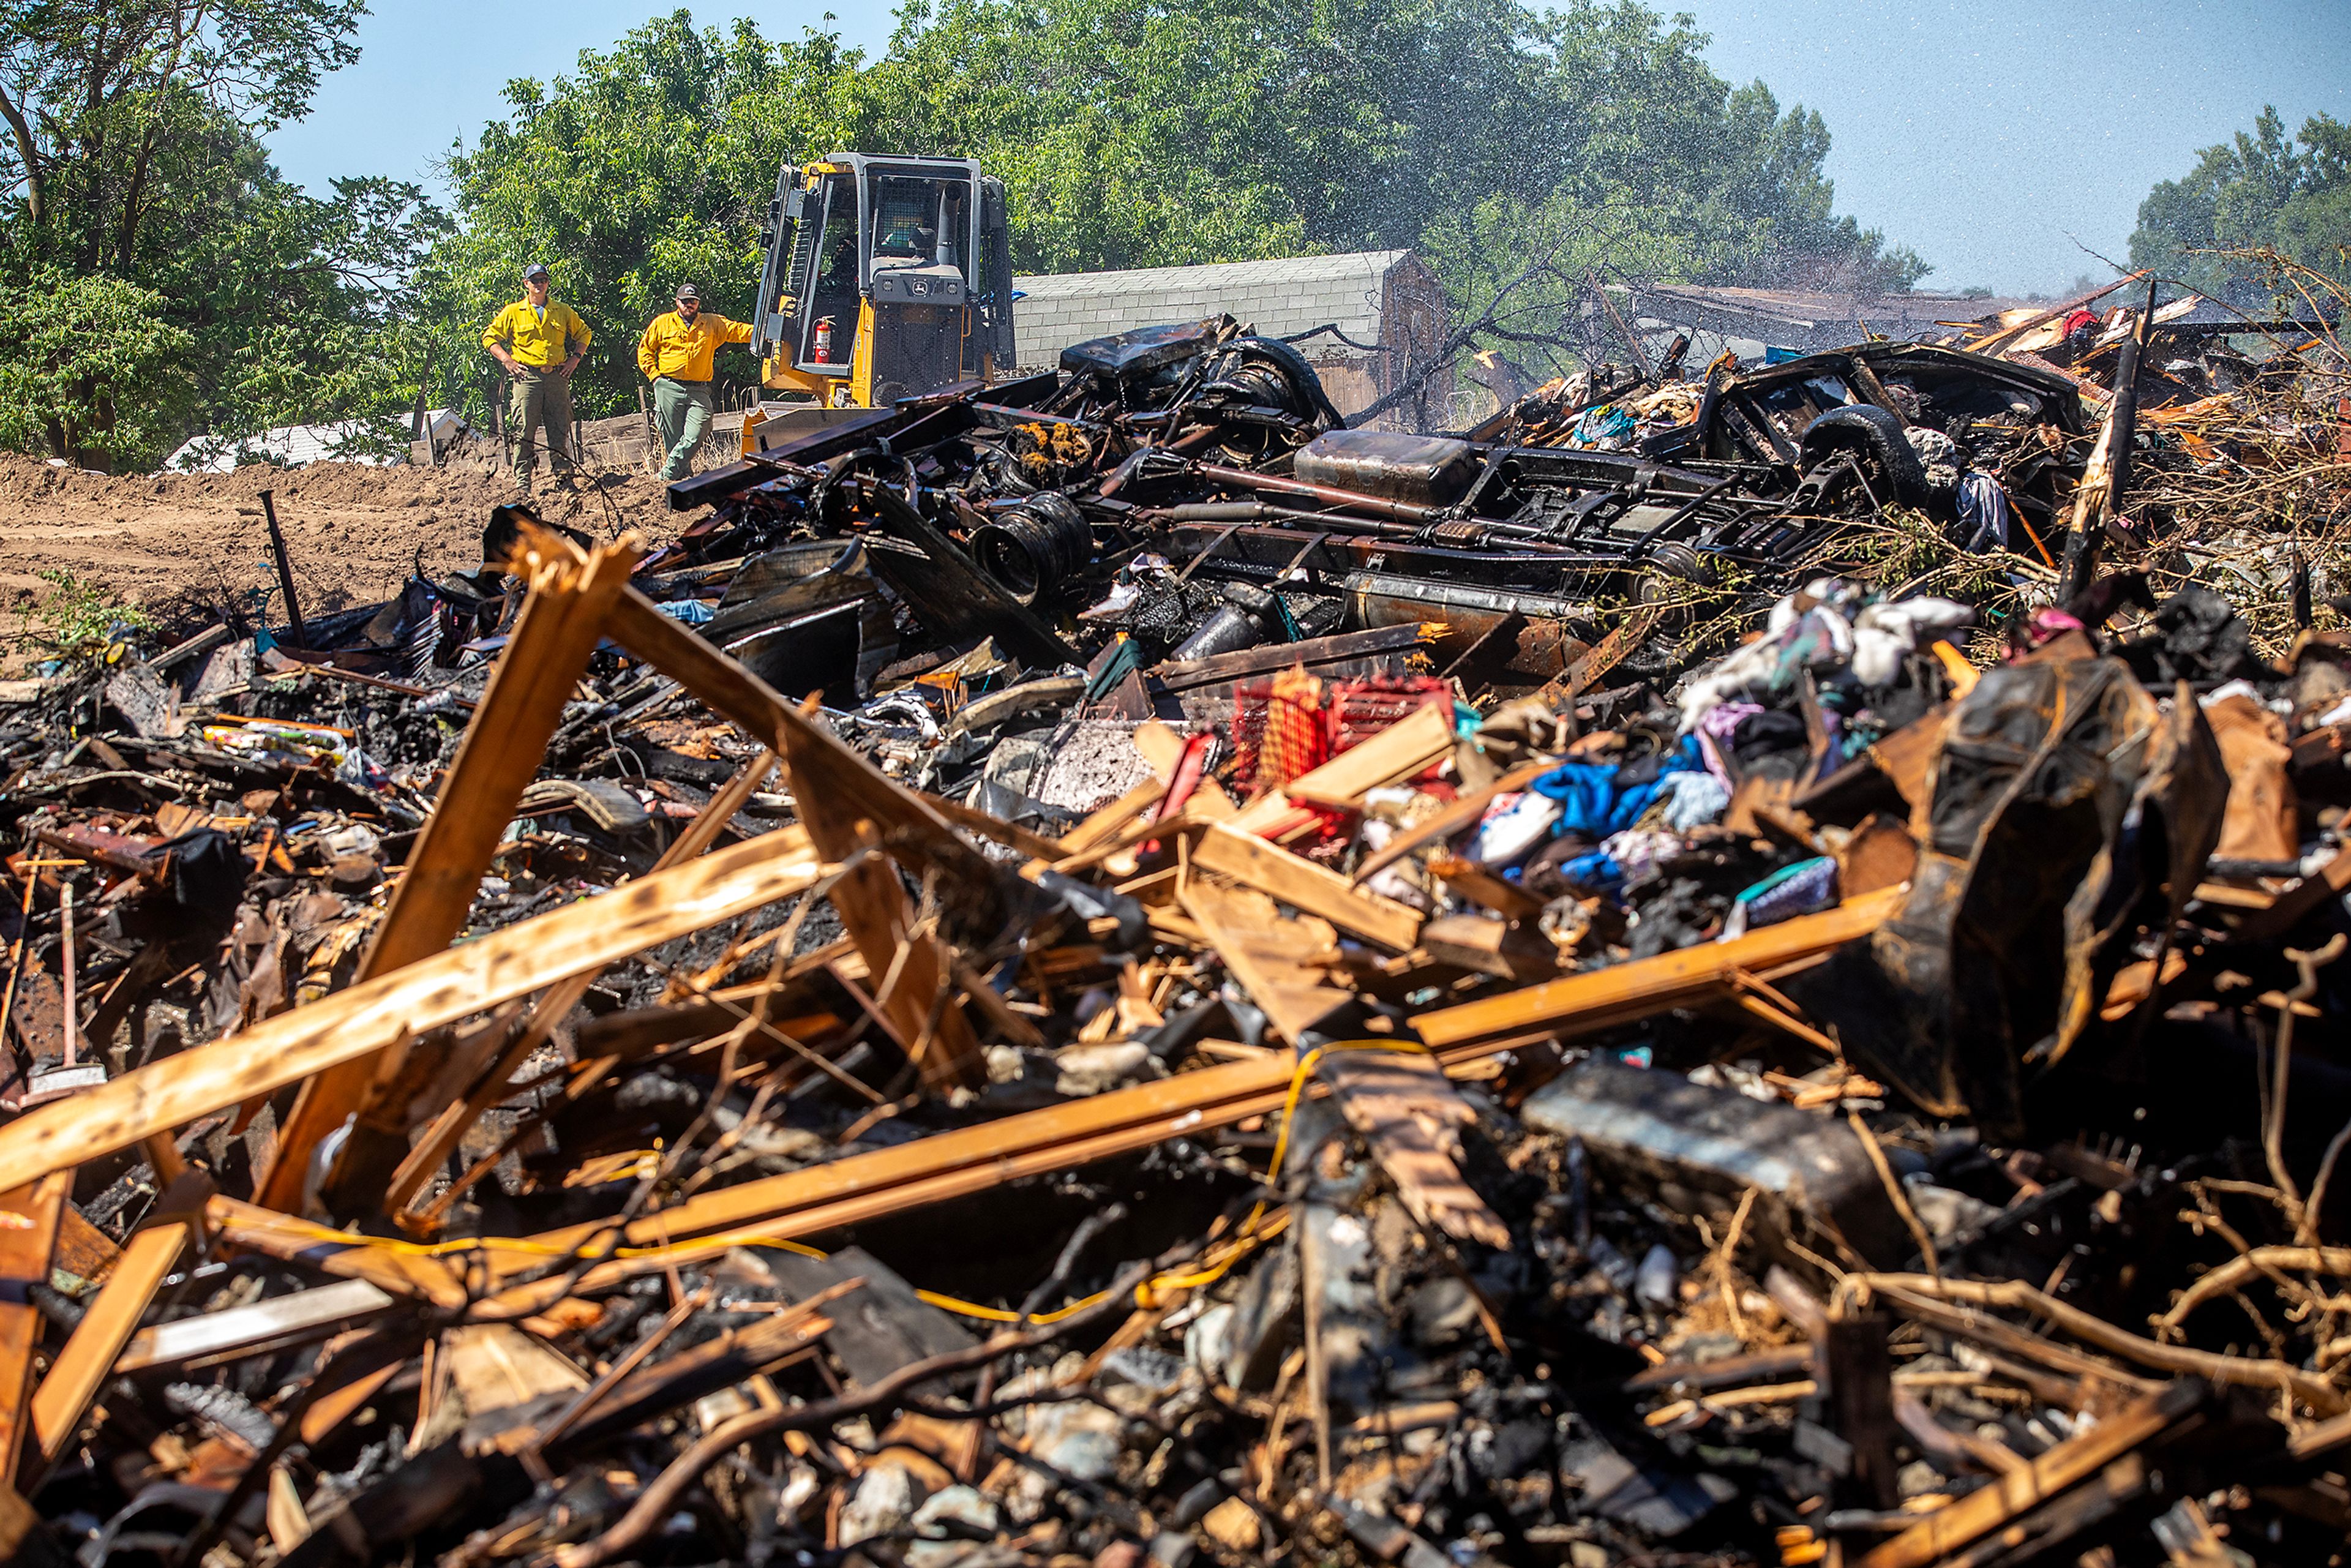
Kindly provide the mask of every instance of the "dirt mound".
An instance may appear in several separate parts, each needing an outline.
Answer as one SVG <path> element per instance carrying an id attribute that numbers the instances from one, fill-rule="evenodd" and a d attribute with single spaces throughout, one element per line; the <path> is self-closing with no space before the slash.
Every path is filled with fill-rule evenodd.
<path id="1" fill-rule="evenodd" d="M 0 455 L 0 607 L 21 603 L 45 587 L 37 574 L 59 568 L 145 607 L 166 622 L 195 620 L 259 592 L 276 593 L 259 492 L 271 489 L 306 612 L 318 613 L 382 600 L 413 570 L 431 577 L 479 566 L 481 532 L 491 508 L 514 496 L 510 478 L 470 464 L 441 469 L 322 463 L 291 471 L 254 465 L 229 474 L 103 476 Z M 663 485 L 642 473 L 610 471 L 586 476 L 573 495 L 543 490 L 538 502 L 546 517 L 603 538 L 634 528 L 656 544 L 672 538 L 695 515 L 670 512 Z"/>

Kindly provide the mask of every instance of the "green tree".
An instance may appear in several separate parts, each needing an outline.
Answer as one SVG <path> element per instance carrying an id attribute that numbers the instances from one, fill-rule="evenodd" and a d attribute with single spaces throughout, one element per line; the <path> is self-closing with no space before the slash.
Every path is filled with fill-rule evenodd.
<path id="1" fill-rule="evenodd" d="M 125 465 L 150 463 L 182 435 L 207 429 L 225 442 L 271 424 L 391 414 L 412 384 L 388 327 L 409 315 L 408 275 L 444 222 L 414 186 L 380 180 L 337 182 L 331 198 L 312 198 L 284 182 L 267 162 L 259 137 L 306 110 L 323 76 L 357 57 L 350 34 L 365 7 L 355 0 L 0 0 L 0 281 L 22 290 L 37 277 L 119 282 L 143 291 L 161 325 L 184 335 L 185 396 L 137 390 L 95 406 L 81 446 L 67 453 L 47 434 L 39 444 L 55 455 Z M 14 430 L 53 428 L 20 409 L 6 417 Z M 136 437 L 108 432 L 121 420 Z"/>
<path id="2" fill-rule="evenodd" d="M 1825 123 L 1800 107 L 1785 112 L 1760 84 L 1734 90 L 1703 63 L 1704 34 L 1626 0 L 1583 0 L 1541 14 L 1510 0 L 920 0 L 904 7 L 889 55 L 871 70 L 892 113 L 924 148 L 966 151 L 1003 175 L 1012 194 L 1018 266 L 1036 270 L 1168 264 L 1322 250 L 1419 246 L 1498 200 L 1527 214 L 1561 204 L 1598 211 L 1638 189 L 1661 223 L 1712 236 L 1688 258 L 1698 276 L 1906 288 L 1928 269 L 1916 256 L 1833 214 Z"/>
<path id="3" fill-rule="evenodd" d="M 2261 263 L 2219 252 L 2268 248 L 2342 283 L 2351 283 L 2351 125 L 2320 113 L 2305 120 L 2298 134 L 2290 136 L 2274 108 L 2264 108 L 2252 131 L 2200 152 L 2196 167 L 2179 180 L 2158 183 L 2142 204 L 2129 248 L 2134 266 L 2150 267 L 2211 295 L 2251 308 L 2267 304 L 2273 283 Z"/>
<path id="4" fill-rule="evenodd" d="M 1030 272 L 1188 264 L 1356 248 L 1421 247 L 1468 305 L 1540 259 L 1555 274 L 1570 258 L 1686 279 L 1900 289 L 1926 272 L 1917 256 L 1834 214 L 1826 126 L 1816 112 L 1781 106 L 1760 83 L 1734 89 L 1704 64 L 1704 35 L 1629 0 L 1580 0 L 1541 15 L 1517 0 L 908 0 L 886 54 L 870 62 L 825 30 L 772 42 L 748 22 L 698 32 L 684 11 L 656 18 L 552 80 L 510 83 L 507 114 L 449 160 L 464 227 L 434 246 L 423 287 L 446 371 L 440 395 L 478 408 L 487 382 L 477 334 L 536 258 L 600 334 L 573 385 L 583 414 L 635 409 L 634 336 L 685 277 L 723 314 L 747 312 L 776 168 L 841 149 L 974 156 L 1008 183 L 1017 268 Z M 745 378 L 748 361 L 721 357 L 720 374 Z"/>
<path id="5" fill-rule="evenodd" d="M 162 298 L 123 278 L 68 273 L 45 264 L 20 286 L 0 287 L 0 444 L 19 450 L 47 450 L 83 466 L 103 467 L 154 450 L 191 400 L 194 388 L 179 366 L 193 344 L 189 332 L 164 320 Z"/>

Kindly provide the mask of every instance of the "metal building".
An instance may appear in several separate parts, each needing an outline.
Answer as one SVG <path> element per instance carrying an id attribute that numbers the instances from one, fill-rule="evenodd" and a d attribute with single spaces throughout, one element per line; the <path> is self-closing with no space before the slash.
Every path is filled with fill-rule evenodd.
<path id="1" fill-rule="evenodd" d="M 1137 328 L 1228 313 L 1269 337 L 1290 340 L 1316 366 L 1335 408 L 1351 416 L 1403 383 L 1438 348 L 1449 329 L 1445 296 L 1433 271 L 1410 251 L 1400 249 L 1222 264 L 1016 277 L 1018 343 L 1024 366 L 1050 369 L 1068 345 Z M 1428 429 L 1449 423 L 1450 371 L 1437 374 L 1384 423 Z"/>

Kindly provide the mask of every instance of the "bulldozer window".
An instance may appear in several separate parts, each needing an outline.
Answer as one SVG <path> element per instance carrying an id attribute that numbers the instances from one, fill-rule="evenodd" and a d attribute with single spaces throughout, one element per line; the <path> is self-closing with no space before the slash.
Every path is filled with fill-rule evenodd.
<path id="1" fill-rule="evenodd" d="M 873 217 L 874 255 L 877 260 L 952 263 L 968 268 L 960 242 L 968 228 L 968 187 L 958 182 L 904 177 L 885 177 L 878 182 Z"/>
<path id="2" fill-rule="evenodd" d="M 803 319 L 799 362 L 814 363 L 820 324 L 829 318 L 832 323 L 826 362 L 845 367 L 851 362 L 860 318 L 859 221 L 855 178 L 837 175 L 825 181 L 817 256 L 820 259 L 810 306 Z"/>

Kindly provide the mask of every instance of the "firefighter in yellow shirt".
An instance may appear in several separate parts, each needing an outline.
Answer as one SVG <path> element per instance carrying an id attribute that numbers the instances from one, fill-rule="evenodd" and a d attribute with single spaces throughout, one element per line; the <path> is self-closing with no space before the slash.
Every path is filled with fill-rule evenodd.
<path id="1" fill-rule="evenodd" d="M 484 333 L 483 345 L 505 369 L 511 382 L 507 432 L 517 489 L 526 496 L 531 494 L 536 435 L 544 428 L 550 466 L 559 486 L 569 487 L 572 465 L 570 450 L 571 402 L 569 380 L 592 340 L 589 327 L 569 306 L 549 300 L 549 269 L 536 262 L 524 270 L 526 298 L 505 307 Z"/>
<path id="2" fill-rule="evenodd" d="M 660 476 L 666 482 L 683 478 L 692 471 L 692 460 L 706 432 L 714 409 L 712 384 L 715 352 L 723 344 L 750 342 L 753 327 L 702 311 L 696 286 L 685 283 L 675 293 L 676 308 L 655 319 L 646 329 L 638 346 L 638 365 L 653 385 L 655 418 L 667 457 Z"/>

